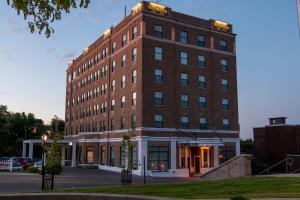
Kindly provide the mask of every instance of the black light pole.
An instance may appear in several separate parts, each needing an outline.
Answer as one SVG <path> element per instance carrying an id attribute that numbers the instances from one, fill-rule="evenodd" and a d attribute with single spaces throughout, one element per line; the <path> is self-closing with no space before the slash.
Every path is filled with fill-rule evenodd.
<path id="1" fill-rule="evenodd" d="M 42 152 L 43 150 L 42 155 L 42 189 L 43 191 L 45 187 L 44 183 L 45 169 L 45 150 L 44 146 L 46 141 L 47 141 L 47 137 L 48 138 L 46 134 L 44 134 L 44 136 L 43 134 L 41 138 Z"/>

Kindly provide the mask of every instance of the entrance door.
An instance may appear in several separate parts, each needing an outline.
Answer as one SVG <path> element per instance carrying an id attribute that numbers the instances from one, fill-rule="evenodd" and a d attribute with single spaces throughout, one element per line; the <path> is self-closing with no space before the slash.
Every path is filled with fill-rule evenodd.
<path id="1" fill-rule="evenodd" d="M 200 173 L 200 156 L 196 156 L 194 157 L 195 171 L 196 173 Z"/>

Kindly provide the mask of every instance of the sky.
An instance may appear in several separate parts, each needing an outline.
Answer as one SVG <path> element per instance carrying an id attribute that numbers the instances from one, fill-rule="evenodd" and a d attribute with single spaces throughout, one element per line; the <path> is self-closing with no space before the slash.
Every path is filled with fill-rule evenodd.
<path id="1" fill-rule="evenodd" d="M 241 134 L 241 138 L 251 138 L 253 133 L 252 128 L 266 125 L 269 117 L 288 116 L 288 123 L 295 124 L 300 124 L 300 38 L 297 21 L 296 0 L 160 0 L 161 3 L 170 7 L 174 10 L 205 19 L 217 19 L 232 23 L 234 31 L 237 35 L 237 59 L 238 81 L 239 115 Z M 55 22 L 52 26 L 55 30 L 55 34 L 48 39 L 43 35 L 37 33 L 31 34 L 22 16 L 17 16 L 15 11 L 6 5 L 4 1 L 0 1 L 0 104 L 7 105 L 10 111 L 17 112 L 32 112 L 47 123 L 55 115 L 64 118 L 66 68 L 69 61 L 75 58 L 82 53 L 83 49 L 96 40 L 109 27 L 118 23 L 124 16 L 124 5 L 130 10 L 138 1 L 134 0 L 92 0 L 88 9 L 82 9 L 72 10 L 70 14 L 64 15 L 61 21 Z"/>

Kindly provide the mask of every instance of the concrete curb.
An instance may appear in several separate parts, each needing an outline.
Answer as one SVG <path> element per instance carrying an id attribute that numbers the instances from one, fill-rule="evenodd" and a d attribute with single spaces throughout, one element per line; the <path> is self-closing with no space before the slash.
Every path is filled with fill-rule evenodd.
<path id="1" fill-rule="evenodd" d="M 40 176 L 40 174 L 36 173 L 23 173 L 9 172 L 0 172 L 0 175 L 12 175 L 27 176 Z"/>

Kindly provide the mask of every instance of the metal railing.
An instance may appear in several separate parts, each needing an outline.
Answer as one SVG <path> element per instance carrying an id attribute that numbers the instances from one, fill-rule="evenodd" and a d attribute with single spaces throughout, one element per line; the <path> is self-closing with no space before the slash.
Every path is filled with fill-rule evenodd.
<path id="1" fill-rule="evenodd" d="M 257 174 L 258 175 L 269 174 L 271 169 L 272 169 L 284 163 L 285 163 L 285 167 L 286 173 L 290 173 L 291 170 L 293 165 L 293 159 L 291 158 L 286 158 L 268 168 Z"/>

